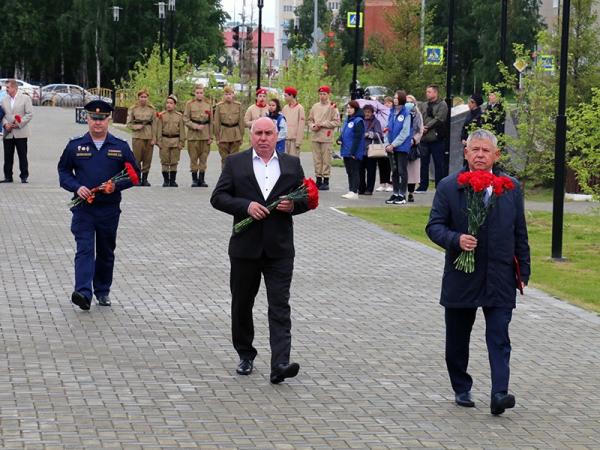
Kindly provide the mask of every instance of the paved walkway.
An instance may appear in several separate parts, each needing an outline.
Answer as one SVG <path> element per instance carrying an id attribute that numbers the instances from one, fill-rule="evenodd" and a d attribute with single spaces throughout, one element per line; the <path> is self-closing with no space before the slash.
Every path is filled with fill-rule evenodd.
<path id="1" fill-rule="evenodd" d="M 73 110 L 36 108 L 31 146 L 31 185 L 0 185 L 0 354 L 7 355 L 0 360 L 0 448 L 240 448 L 281 449 L 304 448 L 530 448 L 600 449 L 600 318 L 529 288 L 513 318 L 512 389 L 517 397 L 517 407 L 498 418 L 488 414 L 489 372 L 480 316 L 473 333 L 471 369 L 475 379 L 475 410 L 455 407 L 443 360 L 443 310 L 437 303 L 443 259 L 441 253 L 332 210 L 344 185 L 341 170 L 335 172 L 334 192 L 323 195 L 323 207 L 296 219 L 297 260 L 292 295 L 294 334 L 293 359 L 302 365 L 299 377 L 276 387 L 269 383 L 269 358 L 264 290 L 257 299 L 256 314 L 258 356 L 255 371 L 250 377 L 235 376 L 236 355 L 230 345 L 227 241 L 231 224 L 230 218 L 212 209 L 207 201 L 211 190 L 190 188 L 166 189 L 158 187 L 159 169 L 156 153 L 151 179 L 156 186 L 126 191 L 119 233 L 112 309 L 93 306 L 89 314 L 73 307 L 68 300 L 72 289 L 74 245 L 69 229 L 68 194 L 57 186 L 56 163 L 67 138 L 86 129 L 73 123 Z M 208 182 L 213 187 L 217 177 L 217 153 L 211 153 Z"/>

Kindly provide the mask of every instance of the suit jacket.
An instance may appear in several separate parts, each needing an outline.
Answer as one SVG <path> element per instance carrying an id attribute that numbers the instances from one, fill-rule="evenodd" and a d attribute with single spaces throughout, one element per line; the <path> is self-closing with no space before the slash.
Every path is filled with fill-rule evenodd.
<path id="1" fill-rule="evenodd" d="M 513 179 L 516 188 L 496 198 L 486 220 L 477 234 L 478 243 L 475 252 L 475 271 L 470 274 L 455 269 L 454 262 L 461 252 L 459 241 L 460 235 L 468 232 L 465 188 L 457 184 L 458 171 L 443 179 L 437 187 L 426 231 L 431 240 L 446 250 L 445 264 L 440 303 L 446 307 L 465 308 L 483 306 L 516 307 L 516 286 L 513 262 L 515 255 L 519 263 L 522 279 L 526 284 L 530 275 L 530 252 L 524 212 L 524 202 L 519 183 Z"/>
<path id="2" fill-rule="evenodd" d="M 232 215 L 234 224 L 248 217 L 247 208 L 253 200 L 266 206 L 281 196 L 290 193 L 302 184 L 304 177 L 304 173 L 298 157 L 286 154 L 278 154 L 281 173 L 268 198 L 265 200 L 254 174 L 252 158 L 252 149 L 228 156 L 223 170 L 211 197 L 211 203 L 214 208 Z M 308 211 L 307 200 L 294 201 L 294 209 L 292 214 L 281 212 L 274 209 L 266 219 L 253 222 L 243 231 L 236 235 L 232 235 L 229 244 L 229 256 L 239 258 L 258 259 L 264 255 L 270 258 L 282 258 L 295 256 L 293 237 L 293 220 L 291 216 Z"/>
<path id="3" fill-rule="evenodd" d="M 4 111 L 5 115 L 2 119 L 2 125 L 13 122 L 15 115 L 19 115 L 22 121 L 18 124 L 18 128 L 13 129 L 11 133 L 7 133 L 4 129 L 4 139 L 17 138 L 29 138 L 29 129 L 28 124 L 31 120 L 33 116 L 32 102 L 30 97 L 17 91 L 15 98 L 14 107 L 11 108 L 11 99 L 9 95 L 6 95 L 2 100 L 1 106 Z"/>

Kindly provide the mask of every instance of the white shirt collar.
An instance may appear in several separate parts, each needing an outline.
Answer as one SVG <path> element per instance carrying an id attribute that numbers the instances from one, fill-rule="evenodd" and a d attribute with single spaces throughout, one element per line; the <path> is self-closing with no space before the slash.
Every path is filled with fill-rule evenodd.
<path id="1" fill-rule="evenodd" d="M 254 148 L 252 148 L 252 156 L 253 160 L 256 159 L 262 161 L 262 159 L 256 152 Z M 278 152 L 274 150 L 272 157 L 271 157 L 267 163 L 268 164 L 274 159 L 279 159 L 278 156 Z"/>

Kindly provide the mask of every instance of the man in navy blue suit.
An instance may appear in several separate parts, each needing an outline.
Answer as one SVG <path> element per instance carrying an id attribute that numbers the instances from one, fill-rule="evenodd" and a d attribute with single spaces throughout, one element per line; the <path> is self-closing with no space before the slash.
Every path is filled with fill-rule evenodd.
<path id="1" fill-rule="evenodd" d="M 528 281 L 530 273 L 530 255 L 524 211 L 524 200 L 518 182 L 514 179 L 515 188 L 496 198 L 486 220 L 476 236 L 468 235 L 468 227 L 465 188 L 457 183 L 458 172 L 443 179 L 437 187 L 426 231 L 431 240 L 446 250 L 445 264 L 440 303 L 445 307 L 446 339 L 446 362 L 457 405 L 473 408 L 474 404 L 471 395 L 472 379 L 467 371 L 469 356 L 469 340 L 478 307 L 482 307 L 486 322 L 486 339 L 491 369 L 492 386 L 490 407 L 492 414 L 498 415 L 515 406 L 515 397 L 508 392 L 510 370 L 509 365 L 511 349 L 508 329 L 516 303 L 516 288 L 522 289 Z M 493 166 L 500 156 L 496 136 L 485 130 L 476 130 L 468 137 L 464 155 L 469 167 L 462 170 L 485 170 L 500 174 Z M 475 272 L 466 273 L 455 268 L 453 263 L 462 251 L 475 251 Z M 520 267 L 520 286 L 516 285 L 515 266 Z"/>
<path id="2" fill-rule="evenodd" d="M 77 245 L 75 260 L 75 288 L 70 300 L 83 310 L 89 310 L 94 293 L 100 306 L 111 306 L 109 294 L 112 282 L 117 232 L 120 214 L 121 191 L 133 186 L 130 180 L 115 183 L 105 183 L 124 169 L 127 161 L 140 173 L 134 156 L 127 142 L 109 133 L 108 130 L 112 106 L 102 100 L 95 100 L 86 104 L 88 132 L 82 136 L 71 139 L 65 148 L 58 164 L 60 186 L 84 201 L 79 205 L 72 208 L 72 218 L 71 229 Z M 91 203 L 86 200 L 93 195 L 92 188 L 104 185 L 102 192 L 98 192 Z"/>

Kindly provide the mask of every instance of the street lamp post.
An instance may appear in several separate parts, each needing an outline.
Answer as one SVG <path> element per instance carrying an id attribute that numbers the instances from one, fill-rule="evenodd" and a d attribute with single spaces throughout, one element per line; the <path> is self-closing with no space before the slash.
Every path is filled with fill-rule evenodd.
<path id="1" fill-rule="evenodd" d="M 264 0 L 258 0 L 258 7 L 259 11 L 258 20 L 258 31 L 257 66 L 257 82 L 256 89 L 259 89 L 261 86 L 261 70 L 262 36 L 262 11 L 264 4 Z"/>
<path id="2" fill-rule="evenodd" d="M 174 35 L 174 24 L 176 5 L 176 0 L 168 0 L 168 9 L 170 12 L 170 17 L 169 54 L 169 95 L 173 93 L 173 57 Z"/>
<path id="3" fill-rule="evenodd" d="M 356 0 L 356 12 L 354 40 L 354 51 L 353 72 L 351 86 L 351 90 L 350 94 L 352 99 L 358 98 L 357 85 L 357 69 L 359 57 L 359 44 L 360 22 L 360 16 L 361 0 Z"/>
<path id="4" fill-rule="evenodd" d="M 112 10 L 112 15 L 114 27 L 113 28 L 114 32 L 113 39 L 113 72 L 112 91 L 112 95 L 111 93 L 113 107 L 116 106 L 116 96 L 117 62 L 117 25 L 120 19 L 120 11 L 122 8 L 118 6 L 113 6 L 109 8 Z"/>
<path id="5" fill-rule="evenodd" d="M 164 62 L 163 53 L 163 34 L 164 22 L 166 18 L 166 10 L 165 12 L 166 2 L 161 1 L 155 4 L 158 6 L 159 30 L 159 34 L 160 62 L 161 66 Z"/>
<path id="6" fill-rule="evenodd" d="M 566 125 L 566 105 L 568 57 L 569 30 L 570 18 L 570 0 L 564 0 L 563 5 L 560 59 L 560 69 L 558 113 L 556 119 L 555 154 L 554 179 L 552 232 L 552 258 L 556 260 L 562 260 L 562 248 L 564 204 L 565 170 Z"/>
<path id="7" fill-rule="evenodd" d="M 453 56 L 454 13 L 454 0 L 448 0 L 448 31 L 447 58 L 446 98 L 447 109 L 446 132 L 446 137 L 444 153 L 444 177 L 449 174 L 450 153 L 451 135 L 451 113 L 453 100 L 452 93 L 452 86 Z"/>

